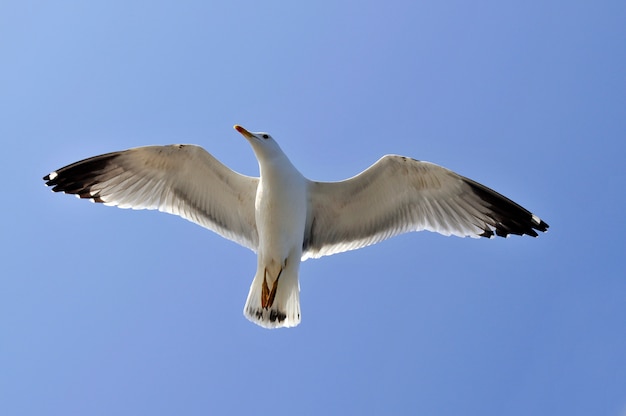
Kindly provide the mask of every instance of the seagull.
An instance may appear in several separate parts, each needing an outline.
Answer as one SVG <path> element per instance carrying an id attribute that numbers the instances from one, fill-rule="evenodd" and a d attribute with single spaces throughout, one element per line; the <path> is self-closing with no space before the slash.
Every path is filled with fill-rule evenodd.
<path id="1" fill-rule="evenodd" d="M 243 311 L 247 319 L 265 328 L 294 327 L 301 322 L 298 273 L 301 261 L 365 247 L 403 233 L 423 230 L 462 237 L 505 237 L 511 234 L 535 236 L 548 230 L 548 224 L 521 206 L 493 190 L 436 164 L 396 155 L 387 155 L 356 176 L 339 182 L 319 182 L 306 179 L 291 162 L 273 138 L 266 132 L 251 132 L 236 124 L 233 128 L 248 140 L 258 161 L 260 178 L 243 175 L 228 168 L 200 146 L 183 144 L 138 147 L 84 159 L 54 171 L 42 178 L 54 192 L 62 192 L 99 203 L 124 208 L 157 210 L 182 217 L 252 250 L 257 253 L 257 268 Z"/>

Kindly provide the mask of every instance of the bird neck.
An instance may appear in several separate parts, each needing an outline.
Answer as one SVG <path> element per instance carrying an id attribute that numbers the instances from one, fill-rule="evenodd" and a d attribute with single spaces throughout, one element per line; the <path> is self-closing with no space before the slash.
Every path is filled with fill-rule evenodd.
<path id="1" fill-rule="evenodd" d="M 289 181 L 303 176 L 284 154 L 275 154 L 269 157 L 258 158 L 261 180 L 270 180 L 275 183 L 280 183 L 286 180 Z"/>

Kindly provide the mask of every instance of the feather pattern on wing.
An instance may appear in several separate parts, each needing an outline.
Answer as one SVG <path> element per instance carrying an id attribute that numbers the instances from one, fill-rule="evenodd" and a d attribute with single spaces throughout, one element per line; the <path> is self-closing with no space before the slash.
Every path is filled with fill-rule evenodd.
<path id="1" fill-rule="evenodd" d="M 258 244 L 254 202 L 259 178 L 244 176 L 229 169 L 202 148 L 194 145 L 171 145 L 166 146 L 146 146 L 97 156 L 74 163 L 51 173 L 44 178 L 53 191 L 71 194 L 97 202 L 124 208 L 157 210 L 180 216 L 211 230 L 256 252 Z"/>
<path id="2" fill-rule="evenodd" d="M 307 221 L 303 246 L 303 258 L 315 258 L 364 247 L 405 232 L 426 230 L 448 235 L 479 237 L 506 236 L 510 234 L 537 236 L 535 230 L 546 231 L 549 225 L 513 201 L 478 183 L 432 163 L 419 161 L 401 156 L 387 155 L 355 177 L 339 182 L 310 182 L 310 210 Z"/>

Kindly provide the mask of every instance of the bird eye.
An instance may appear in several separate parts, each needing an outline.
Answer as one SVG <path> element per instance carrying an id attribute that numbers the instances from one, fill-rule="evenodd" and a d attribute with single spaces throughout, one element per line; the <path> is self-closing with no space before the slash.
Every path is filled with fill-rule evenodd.
<path id="1" fill-rule="evenodd" d="M 267 134 L 263 134 L 263 136 L 261 136 L 265 139 L 268 139 L 269 137 L 269 135 Z"/>

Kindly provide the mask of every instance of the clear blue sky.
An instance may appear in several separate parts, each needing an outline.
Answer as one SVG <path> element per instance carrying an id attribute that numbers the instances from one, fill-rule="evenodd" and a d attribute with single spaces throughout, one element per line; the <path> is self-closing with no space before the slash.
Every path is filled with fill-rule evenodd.
<path id="1" fill-rule="evenodd" d="M 626 5 L 623 1 L 429 1 L 265 2 L 5 1 L 0 4 L 0 159 L 3 179 L 0 296 L 0 414 L 9 415 L 383 414 L 464 415 L 624 415 L 626 411 L 626 275 L 625 271 Z M 539 238 L 461 239 L 424 232 L 402 236 L 362 250 L 305 262 L 300 269 L 303 323 L 295 329 L 268 331 L 249 323 L 241 313 L 256 266 L 255 254 L 183 219 L 155 212 L 122 210 L 93 204 L 46 190 L 40 177 L 55 169 L 88 156 L 146 144 L 198 143 L 236 171 L 257 175 L 258 169 L 250 146 L 232 127 L 236 122 L 253 131 L 269 131 L 307 178 L 338 181 L 357 173 L 388 152 L 441 164 L 498 190 L 545 219 L 552 228 Z"/>

